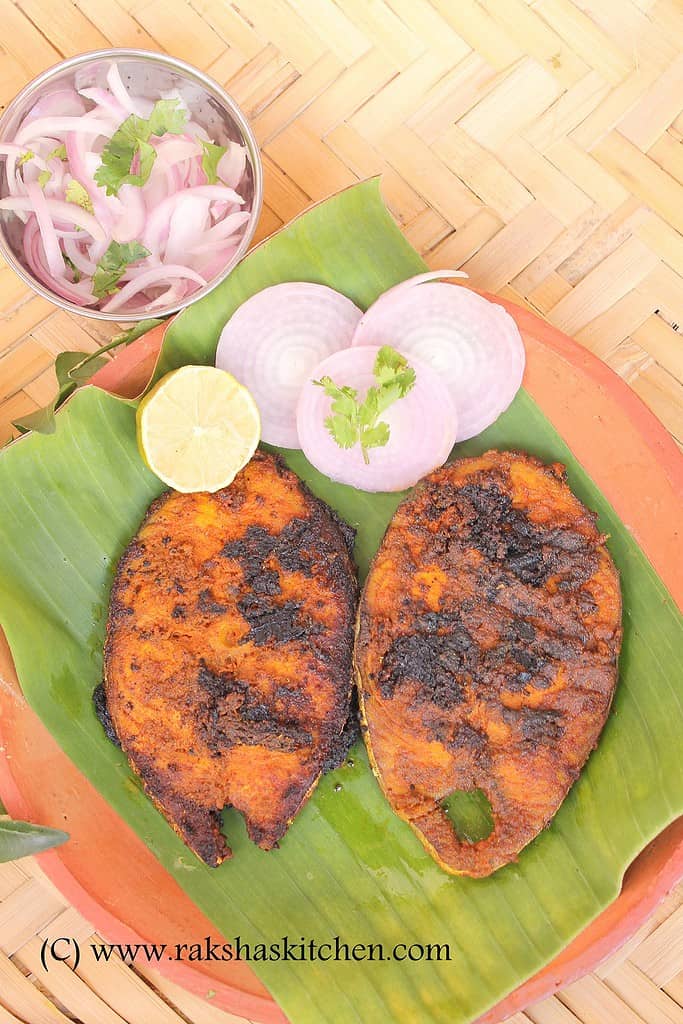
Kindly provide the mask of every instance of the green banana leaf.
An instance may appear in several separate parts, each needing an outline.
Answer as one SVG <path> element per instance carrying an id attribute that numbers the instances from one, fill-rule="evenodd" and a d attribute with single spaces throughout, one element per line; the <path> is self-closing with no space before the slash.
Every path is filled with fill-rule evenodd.
<path id="1" fill-rule="evenodd" d="M 227 938 L 268 945 L 283 936 L 327 941 L 335 935 L 348 945 L 383 942 L 385 959 L 359 962 L 256 962 L 252 965 L 294 1024 L 438 1022 L 460 1024 L 474 1019 L 547 962 L 617 896 L 625 868 L 652 837 L 683 811 L 681 683 L 676 651 L 680 652 L 683 622 L 663 584 L 617 515 L 527 394 L 522 393 L 493 427 L 457 451 L 472 454 L 493 446 L 521 448 L 567 465 L 571 487 L 598 515 L 622 577 L 625 628 L 620 681 L 612 712 L 598 748 L 552 823 L 513 863 L 486 880 L 449 877 L 429 858 L 409 828 L 392 813 L 368 767 L 362 745 L 355 747 L 348 763 L 326 776 L 275 852 L 264 853 L 248 842 L 240 815 L 228 810 L 224 822 L 235 857 L 212 871 L 190 853 L 142 793 L 121 752 L 107 741 L 92 708 L 92 693 L 101 678 L 101 652 L 108 595 L 116 562 L 162 484 L 144 467 L 136 448 L 134 407 L 87 385 L 60 409 L 54 435 L 29 434 L 0 455 L 0 613 L 25 695 L 60 745 Z M 365 308 L 386 287 L 424 268 L 384 208 L 376 181 L 353 187 L 314 208 L 252 253 L 217 290 L 178 317 L 167 332 L 160 372 L 185 362 L 210 362 L 222 323 L 245 298 L 267 285 L 301 278 L 334 286 Z M 286 458 L 318 495 L 358 528 L 357 561 L 363 573 L 400 496 L 363 494 L 330 482 L 310 467 L 300 452 Z M 395 943 L 449 944 L 450 957 L 435 952 L 419 962 L 399 962 L 391 956 Z"/>

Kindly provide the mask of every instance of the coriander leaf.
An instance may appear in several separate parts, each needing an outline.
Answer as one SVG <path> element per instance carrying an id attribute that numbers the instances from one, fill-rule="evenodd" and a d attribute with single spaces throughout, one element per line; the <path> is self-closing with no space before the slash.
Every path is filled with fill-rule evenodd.
<path id="1" fill-rule="evenodd" d="M 37 181 L 40 187 L 44 189 L 47 184 L 52 177 L 52 173 L 47 169 L 40 172 L 38 176 Z"/>
<path id="2" fill-rule="evenodd" d="M 325 389 L 326 395 L 332 399 L 330 416 L 325 420 L 325 426 L 340 448 L 350 448 L 359 442 L 365 464 L 369 463 L 368 448 L 384 447 L 390 439 L 390 425 L 377 419 L 388 407 L 408 394 L 415 382 L 415 371 L 409 366 L 405 357 L 389 346 L 383 346 L 379 351 L 373 367 L 373 373 L 378 383 L 368 388 L 364 401 L 359 403 L 356 390 L 348 386 L 337 385 L 328 375 L 312 382 L 316 385 Z"/>
<path id="3" fill-rule="evenodd" d="M 80 270 L 76 266 L 72 259 L 64 253 L 63 255 L 63 260 L 66 266 L 68 267 L 72 274 L 73 283 L 79 283 L 82 276 Z"/>
<path id="4" fill-rule="evenodd" d="M 390 430 L 389 425 L 385 422 L 381 421 L 374 426 L 366 429 L 361 434 L 361 444 L 363 448 L 378 447 L 383 447 L 388 443 L 390 436 Z"/>
<path id="5" fill-rule="evenodd" d="M 217 166 L 223 156 L 227 151 L 227 147 L 221 146 L 197 137 L 203 150 L 202 161 L 202 168 L 207 178 L 208 184 L 217 184 L 219 180 L 217 172 Z"/>
<path id="6" fill-rule="evenodd" d="M 178 99 L 163 99 L 156 102 L 148 120 L 149 134 L 160 137 L 167 133 L 174 134 L 181 134 L 187 121 L 187 112 L 180 104 Z"/>
<path id="7" fill-rule="evenodd" d="M 324 388 L 327 395 L 333 399 L 331 408 L 333 412 L 351 418 L 355 417 L 357 410 L 357 394 L 356 390 L 346 386 L 340 388 L 333 382 L 329 376 L 325 376 L 319 381 L 313 381 L 314 385 L 319 386 Z"/>
<path id="8" fill-rule="evenodd" d="M 35 158 L 35 153 L 29 149 L 18 158 L 17 162 L 17 166 L 21 166 L 31 160 Z"/>
<path id="9" fill-rule="evenodd" d="M 63 144 L 58 146 L 49 153 L 46 158 L 47 160 L 52 159 L 58 159 L 62 161 L 67 161 L 68 158 L 65 144 Z"/>
<path id="10" fill-rule="evenodd" d="M 380 384 L 388 380 L 393 379 L 397 372 L 407 367 L 407 359 L 394 349 L 389 346 L 382 346 L 377 355 L 373 371 L 376 378 Z"/>
<path id="11" fill-rule="evenodd" d="M 141 187 L 148 181 L 156 156 L 156 151 L 149 141 L 152 135 L 160 137 L 167 133 L 180 135 L 187 121 L 187 113 L 175 99 L 157 101 L 147 120 L 132 114 L 121 124 L 102 151 L 102 162 L 96 171 L 94 177 L 97 184 L 105 188 L 107 195 L 116 195 L 122 184 L 131 184 Z M 135 162 L 137 169 L 132 170 Z"/>
<path id="12" fill-rule="evenodd" d="M 93 293 L 98 299 L 118 291 L 117 285 L 127 266 L 140 260 L 150 255 L 149 251 L 137 241 L 129 242 L 123 244 L 113 241 L 109 246 L 97 265 L 93 280 Z"/>
<path id="13" fill-rule="evenodd" d="M 65 197 L 66 201 L 78 205 L 92 215 L 94 212 L 93 204 L 89 194 L 83 185 L 73 177 L 68 183 L 65 190 Z"/>
<path id="14" fill-rule="evenodd" d="M 328 431 L 339 446 L 343 448 L 350 448 L 354 446 L 358 440 L 359 434 L 358 427 L 351 422 L 348 418 L 341 415 L 335 415 L 328 417 L 325 421 L 325 425 Z"/>

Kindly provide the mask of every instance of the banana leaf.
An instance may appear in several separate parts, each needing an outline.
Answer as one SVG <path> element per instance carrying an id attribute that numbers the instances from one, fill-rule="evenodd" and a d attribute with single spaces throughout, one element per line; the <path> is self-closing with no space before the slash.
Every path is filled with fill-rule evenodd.
<path id="1" fill-rule="evenodd" d="M 227 810 L 224 821 L 235 857 L 213 871 L 194 858 L 146 798 L 119 751 L 107 740 L 92 708 L 92 692 L 101 679 L 103 633 L 110 585 L 117 560 L 162 484 L 144 467 L 136 448 L 133 406 L 86 385 L 60 409 L 54 435 L 29 434 L 0 456 L 0 613 L 26 697 L 61 746 L 227 938 L 268 945 L 282 937 L 383 944 L 386 959 L 358 962 L 261 961 L 251 964 L 294 1024 L 427 1021 L 462 1024 L 475 1018 L 547 962 L 617 896 L 625 868 L 652 837 L 683 811 L 680 740 L 682 730 L 680 656 L 683 622 L 663 584 L 615 512 L 529 396 L 522 392 L 495 425 L 457 452 L 471 454 L 493 447 L 516 447 L 567 465 L 571 487 L 596 511 L 622 576 L 625 627 L 620 680 L 612 713 L 598 747 L 552 823 L 513 863 L 486 880 L 449 877 L 429 858 L 409 828 L 392 813 L 368 767 L 362 744 L 353 749 L 350 761 L 324 778 L 276 851 L 266 854 L 248 842 L 240 815 Z M 168 331 L 159 372 L 186 362 L 210 362 L 222 323 L 245 298 L 261 288 L 284 280 L 305 279 L 335 286 L 364 308 L 383 290 L 424 267 L 383 207 L 376 181 L 355 186 L 312 209 L 253 252 L 217 290 L 178 317 Z M 301 453 L 289 452 L 286 459 L 317 493 L 358 529 L 357 560 L 362 574 L 401 495 L 367 495 L 333 483 L 313 470 Z M 418 962 L 399 962 L 391 956 L 395 943 L 449 944 L 449 959 L 442 950 Z"/>

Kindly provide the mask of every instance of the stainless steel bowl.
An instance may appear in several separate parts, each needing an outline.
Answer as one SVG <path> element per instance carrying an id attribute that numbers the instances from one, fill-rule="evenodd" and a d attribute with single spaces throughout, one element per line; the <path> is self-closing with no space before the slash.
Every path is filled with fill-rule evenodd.
<path id="1" fill-rule="evenodd" d="M 131 49 L 109 49 L 86 53 L 64 61 L 42 73 L 26 86 L 7 107 L 0 119 L 0 142 L 12 137 L 25 116 L 38 99 L 63 85 L 76 83 L 78 88 L 106 85 L 106 73 L 111 62 L 116 60 L 124 83 L 137 95 L 150 99 L 158 99 L 162 90 L 177 89 L 192 112 L 194 118 L 219 145 L 236 142 L 247 148 L 247 166 L 240 191 L 246 201 L 251 201 L 251 216 L 238 249 L 230 263 L 203 287 L 176 304 L 154 312 L 154 316 L 165 316 L 184 308 L 207 294 L 223 281 L 246 252 L 253 237 L 261 210 L 263 194 L 263 169 L 257 142 L 245 116 L 231 97 L 213 80 L 194 67 L 178 59 L 156 52 Z M 74 304 L 57 295 L 35 277 L 24 259 L 22 241 L 23 224 L 18 218 L 6 214 L 0 217 L 0 253 L 25 283 L 63 309 L 88 317 L 118 322 L 139 321 L 151 315 L 142 313 L 108 313 Z M 4 161 L 0 161 L 0 195 L 7 196 L 7 181 Z"/>

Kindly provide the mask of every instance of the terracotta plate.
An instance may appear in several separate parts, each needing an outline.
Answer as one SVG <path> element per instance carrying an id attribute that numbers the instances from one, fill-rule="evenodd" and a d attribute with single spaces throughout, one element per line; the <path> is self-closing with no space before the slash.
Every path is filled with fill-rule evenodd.
<path id="1" fill-rule="evenodd" d="M 67 829 L 73 838 L 65 846 L 41 855 L 40 865 L 65 896 L 110 942 L 193 942 L 213 933 L 214 929 L 145 846 L 66 757 L 22 697 L 6 643 L 0 645 L 0 704 L 0 739 L 5 756 L 0 759 L 0 795 L 12 816 Z M 518 321 L 528 350 L 525 386 L 630 529 L 679 605 L 683 608 L 683 575 L 677 573 L 676 527 L 683 497 L 683 459 L 667 432 L 626 384 L 591 354 L 529 312 L 503 302 Z M 492 1024 L 548 995 L 591 970 L 629 938 L 683 874 L 683 819 L 679 819 L 642 852 L 626 874 L 620 897 L 543 970 L 482 1018 L 482 1024 Z M 246 963 L 203 964 L 192 967 L 168 961 L 159 970 L 196 994 L 214 993 L 211 1004 L 266 1024 L 286 1019 Z M 158 329 L 131 345 L 95 377 L 99 387 L 133 396 L 151 371 L 163 332 Z"/>

